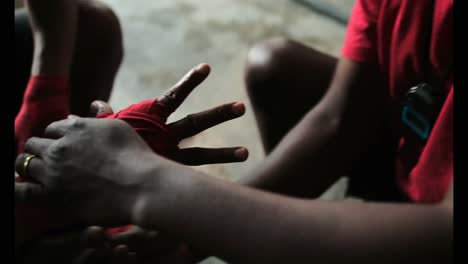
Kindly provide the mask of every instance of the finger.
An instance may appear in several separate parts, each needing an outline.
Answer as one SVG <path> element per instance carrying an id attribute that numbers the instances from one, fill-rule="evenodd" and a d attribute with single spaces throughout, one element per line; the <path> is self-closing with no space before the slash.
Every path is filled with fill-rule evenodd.
<path id="1" fill-rule="evenodd" d="M 24 152 L 39 156 L 44 156 L 44 155 L 48 149 L 55 141 L 51 139 L 34 137 L 30 137 L 26 142 L 24 146 Z"/>
<path id="2" fill-rule="evenodd" d="M 42 185 L 36 183 L 28 182 L 15 182 L 15 202 L 34 204 L 39 202 L 39 201 L 43 199 L 45 192 L 45 191 Z"/>
<path id="3" fill-rule="evenodd" d="M 113 110 L 110 105 L 106 102 L 100 100 L 96 100 L 92 102 L 90 106 L 90 111 L 93 116 L 100 117 L 107 116 L 113 114 Z"/>
<path id="4" fill-rule="evenodd" d="M 110 243 L 115 246 L 117 245 L 124 244 L 128 246 L 131 250 L 140 252 L 145 250 L 153 241 L 158 234 L 158 232 L 154 231 L 148 231 L 141 228 L 134 226 L 130 230 L 123 232 L 111 235 L 109 239 Z"/>
<path id="5" fill-rule="evenodd" d="M 175 111 L 182 103 L 194 88 L 204 81 L 209 74 L 210 68 L 208 64 L 201 64 L 194 68 L 188 73 L 176 84 L 170 89 L 162 96 L 158 100 L 158 102 L 166 106 L 170 112 Z"/>
<path id="6" fill-rule="evenodd" d="M 44 163 L 41 158 L 37 156 L 33 158 L 28 158 L 32 154 L 24 153 L 19 155 L 16 159 L 15 164 L 15 169 L 18 175 L 26 179 L 31 180 L 42 183 L 44 179 Z M 26 160 L 29 159 L 29 162 Z"/>
<path id="7" fill-rule="evenodd" d="M 70 128 L 70 127 L 75 126 L 79 123 L 81 118 L 69 118 L 67 119 L 66 119 L 54 122 L 47 126 L 44 133 L 45 137 L 57 139 L 63 137 Z"/>
<path id="8" fill-rule="evenodd" d="M 83 236 L 84 240 L 83 245 L 85 246 L 85 250 L 83 251 L 74 259 L 73 264 L 94 264 L 113 263 L 109 261 L 113 255 L 112 249 L 107 241 L 108 237 L 107 236 L 104 228 L 97 226 L 90 226 L 83 231 Z"/>
<path id="9" fill-rule="evenodd" d="M 195 135 L 207 129 L 232 119 L 242 116 L 245 112 L 245 107 L 243 103 L 236 102 L 219 106 L 205 111 L 190 115 L 184 118 L 169 125 L 170 128 L 173 133 L 178 136 L 179 139 L 184 139 Z"/>
<path id="10" fill-rule="evenodd" d="M 138 227 L 131 228 L 131 230 L 116 234 L 112 235 L 110 238 L 111 244 L 115 245 L 124 244 L 128 246 L 131 251 L 135 251 L 139 257 L 145 257 L 153 255 L 167 252 L 178 244 L 174 241 L 156 231 L 150 231 L 142 229 Z"/>
<path id="11" fill-rule="evenodd" d="M 119 264 L 129 264 L 129 250 L 128 246 L 124 245 L 117 245 L 113 250 L 113 254 L 112 259 L 113 259 L 112 263 Z"/>
<path id="12" fill-rule="evenodd" d="M 67 119 L 78 118 L 79 118 L 79 116 L 71 114 L 67 116 Z"/>
<path id="13" fill-rule="evenodd" d="M 182 164 L 194 166 L 201 165 L 209 164 L 226 163 L 241 162 L 247 159 L 249 154 L 247 149 L 242 147 L 234 147 L 232 148 L 190 148 L 180 149 L 175 155 L 174 159 Z"/>
<path id="14" fill-rule="evenodd" d="M 118 257 L 122 257 L 126 256 L 129 252 L 129 249 L 127 245 L 119 245 L 115 247 L 114 247 L 113 251 L 114 255 Z"/>
<path id="15" fill-rule="evenodd" d="M 129 230 L 122 232 L 110 235 L 109 240 L 112 245 L 125 244 L 130 245 L 142 240 L 146 240 L 147 234 L 148 232 L 141 228 L 136 226 L 132 226 Z"/>
<path id="16" fill-rule="evenodd" d="M 53 259 L 64 261 L 68 264 L 73 259 L 78 259 L 89 258 L 93 252 L 88 250 L 91 245 L 89 239 L 97 239 L 99 232 L 104 232 L 98 227 L 93 227 L 83 230 L 75 231 L 71 232 L 45 236 L 40 240 L 36 242 L 31 251 L 30 256 L 41 255 L 46 258 L 48 253 L 52 255 L 47 258 L 55 258 Z M 74 262 L 78 264 L 83 262 Z M 95 244 L 97 240 L 92 243 Z"/>
<path id="17" fill-rule="evenodd" d="M 85 229 L 84 234 L 83 234 L 88 247 L 94 247 L 94 248 L 98 247 L 102 247 L 103 245 L 106 241 L 107 237 L 105 231 L 102 227 L 96 226 L 91 226 Z"/>

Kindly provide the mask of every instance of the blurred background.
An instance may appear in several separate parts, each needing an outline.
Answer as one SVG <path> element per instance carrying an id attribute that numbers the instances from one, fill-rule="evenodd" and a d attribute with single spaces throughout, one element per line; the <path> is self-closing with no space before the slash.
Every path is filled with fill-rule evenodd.
<path id="1" fill-rule="evenodd" d="M 213 176 L 233 180 L 240 178 L 257 165 L 264 157 L 254 117 L 247 98 L 243 81 L 243 73 L 246 56 L 250 47 L 257 42 L 270 37 L 281 36 L 295 39 L 324 52 L 337 56 L 339 55 L 346 28 L 346 20 L 352 7 L 354 0 L 208 0 L 103 0 L 113 8 L 120 20 L 124 37 L 125 57 L 115 83 L 110 102 L 115 110 L 119 110 L 131 104 L 150 98 L 157 97 L 174 84 L 192 67 L 203 62 L 209 63 L 213 69 L 209 78 L 193 92 L 171 119 L 176 120 L 188 114 L 208 109 L 217 105 L 234 101 L 246 102 L 247 112 L 242 118 L 222 124 L 198 135 L 182 144 L 186 145 L 211 147 L 234 146 L 244 146 L 249 149 L 250 157 L 246 162 L 236 164 L 201 166 L 195 168 L 206 172 Z M 341 199 L 346 182 L 344 178 L 322 197 L 326 199 Z M 213 258 L 202 263 L 223 263 Z M 22 5 L 21 0 L 15 0 L 17 8 Z"/>

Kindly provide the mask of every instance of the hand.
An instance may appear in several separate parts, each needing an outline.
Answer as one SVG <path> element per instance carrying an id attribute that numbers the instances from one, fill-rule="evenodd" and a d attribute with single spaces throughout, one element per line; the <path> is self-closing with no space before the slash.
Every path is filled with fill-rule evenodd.
<path id="1" fill-rule="evenodd" d="M 245 106 L 241 103 L 237 102 L 222 105 L 199 113 L 189 115 L 182 119 L 167 125 L 169 131 L 177 137 L 178 141 L 191 137 L 209 128 L 217 125 L 229 120 L 242 116 L 245 112 Z M 239 162 L 247 160 L 248 154 L 248 149 L 241 147 L 234 147 L 230 148 L 220 148 L 216 149 L 210 148 L 188 148 L 176 150 L 169 158 L 180 163 L 187 165 L 199 165 L 219 163 Z M 170 113 L 173 113 L 183 102 L 188 95 L 209 75 L 210 69 L 207 64 L 201 64 L 185 75 L 181 80 L 158 99 L 159 103 L 164 104 Z M 113 110 L 106 102 L 100 101 L 96 101 L 91 104 L 91 112 L 101 116 L 107 116 L 113 114 Z"/>
<path id="2" fill-rule="evenodd" d="M 49 206 L 59 206 L 70 214 L 75 216 L 84 224 L 96 224 L 106 226 L 116 226 L 130 223 L 131 217 L 131 211 L 138 193 L 144 185 L 151 181 L 156 184 L 153 179 L 145 179 L 151 175 L 143 176 L 149 169 L 159 165 L 155 161 L 155 154 L 129 125 L 123 121 L 117 120 L 86 118 L 72 118 L 53 123 L 46 128 L 45 136 L 50 138 L 30 138 L 25 145 L 25 153 L 17 157 L 16 164 L 16 169 L 19 175 L 38 183 L 34 186 L 35 192 L 26 191 L 25 199 L 30 201 L 39 200 Z M 38 155 L 30 161 L 26 172 L 23 166 L 27 153 Z"/>
<path id="3" fill-rule="evenodd" d="M 131 211 L 142 185 L 149 182 L 153 185 L 157 184 L 157 179 L 148 179 L 149 175 L 144 176 L 148 169 L 170 164 L 163 159 L 156 159 L 154 154 L 129 125 L 122 121 L 116 120 L 74 118 L 53 123 L 45 130 L 45 136 L 54 139 L 34 138 L 30 139 L 25 147 L 25 152 L 39 156 L 31 160 L 27 173 L 23 165 L 26 154 L 18 157 L 16 167 L 19 174 L 25 177 L 29 176 L 41 184 L 30 184 L 27 189 L 36 191 L 29 191 L 26 200 L 42 200 L 43 204 L 50 205 L 55 204 L 69 210 L 71 216 L 84 223 L 111 226 L 128 224 L 131 218 Z M 208 75 L 209 69 L 208 65 L 202 65 L 198 69 L 191 72 L 164 96 L 160 100 L 175 109 L 181 104 L 190 91 Z M 174 123 L 173 127 L 181 133 L 186 132 L 194 134 L 220 122 L 233 118 L 231 114 L 223 115 L 208 114 L 221 112 L 212 110 Z M 199 120 L 198 126 L 187 120 Z M 222 117 L 219 121 L 213 121 L 215 116 Z M 199 160 L 194 162 L 203 162 Z"/>
<path id="4" fill-rule="evenodd" d="M 135 253 L 138 263 L 162 263 L 159 261 L 174 255 L 179 250 L 181 243 L 176 242 L 156 231 L 146 230 L 136 226 L 134 226 L 130 229 L 120 233 L 110 235 L 109 240 L 111 245 L 127 245 L 130 251 Z M 186 254 L 183 258 L 189 259 L 190 255 Z M 162 262 L 165 263 L 174 263 L 172 262 Z M 182 259 L 182 256 L 178 257 Z"/>
<path id="5" fill-rule="evenodd" d="M 34 241 L 27 245 L 20 256 L 15 257 L 21 259 L 21 263 L 27 264 L 58 263 L 88 264 L 101 263 L 121 263 L 119 262 L 109 262 L 112 260 L 124 260 L 133 258 L 118 248 L 112 250 L 106 241 L 104 230 L 99 227 L 93 226 L 80 231 L 75 231 L 64 234 L 48 235 Z"/>
<path id="6" fill-rule="evenodd" d="M 36 200 L 38 204 L 45 204 L 49 206 L 61 206 L 65 212 L 76 218 L 78 223 L 99 224 L 105 226 L 112 226 L 130 223 L 132 210 L 135 206 L 137 197 L 142 197 L 141 190 L 147 188 L 152 188 L 150 184 L 158 185 L 157 178 L 147 172 L 144 168 L 177 165 L 163 159 L 155 159 L 155 155 L 129 125 L 119 120 L 102 120 L 87 118 L 71 118 L 51 124 L 46 131 L 46 135 L 60 139 L 31 138 L 25 146 L 26 152 L 39 156 L 31 160 L 26 175 L 23 165 L 26 154 L 22 154 L 17 158 L 16 167 L 18 174 L 35 181 L 25 183 L 16 196 L 23 201 Z M 127 233 L 122 236 L 113 237 L 111 245 L 116 246 L 124 242 L 135 248 L 138 243 L 123 240 Z M 153 241 L 161 248 L 167 248 L 159 241 Z M 123 245 L 127 253 L 129 246 Z M 88 146 L 97 146 L 94 150 Z M 148 243 L 154 247 L 154 243 Z"/>
<path id="7" fill-rule="evenodd" d="M 95 226 L 88 227 L 80 231 L 69 231 L 64 233 L 50 234 L 37 234 L 31 231 L 37 228 L 38 222 L 30 222 L 32 227 L 19 223 L 16 218 L 15 229 L 15 259 L 21 259 L 21 263 L 29 264 L 54 263 L 90 264 L 99 263 L 110 263 L 114 264 L 118 263 L 125 264 L 136 263 L 136 256 L 130 253 L 127 246 L 122 244 L 110 243 L 103 228 Z M 41 192 L 41 187 L 35 183 L 25 182 L 15 182 L 15 201 L 24 201 L 31 193 Z M 31 207 L 38 210 L 38 215 L 44 208 Z M 41 203 L 40 200 L 35 202 Z M 43 222 L 39 218 L 39 222 Z"/>

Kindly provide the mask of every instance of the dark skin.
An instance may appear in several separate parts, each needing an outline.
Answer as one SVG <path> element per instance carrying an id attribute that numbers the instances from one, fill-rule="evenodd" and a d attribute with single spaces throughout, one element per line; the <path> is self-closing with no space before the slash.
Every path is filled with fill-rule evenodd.
<path id="1" fill-rule="evenodd" d="M 322 194 L 331 184 L 344 175 L 350 179 L 350 194 L 370 200 L 392 201 L 401 199 L 402 195 L 394 183 L 392 145 L 391 129 L 388 125 L 389 112 L 386 107 L 388 95 L 384 89 L 377 89 L 385 86 L 376 65 L 367 65 L 357 64 L 337 72 L 338 59 L 297 42 L 280 38 L 275 38 L 261 42 L 253 47 L 248 55 L 245 78 L 247 91 L 253 108 L 266 154 L 276 156 L 277 162 L 271 159 L 272 163 L 267 166 L 260 166 L 257 170 L 270 170 L 259 174 L 270 176 L 257 178 L 252 173 L 240 180 L 243 184 L 296 197 L 315 198 Z M 341 135 L 326 136 L 330 119 L 323 121 L 314 118 L 322 113 L 335 115 L 342 110 L 349 124 L 341 123 L 337 130 Z M 342 78 L 353 78 L 358 87 L 348 92 L 344 86 L 350 83 Z M 342 107 L 343 103 L 335 104 L 339 99 L 349 95 L 348 104 L 355 104 Z M 328 94 L 328 100 L 324 97 L 333 86 L 341 86 L 334 93 L 339 95 Z M 357 70 L 365 73 L 361 77 L 351 72 Z M 374 177 L 377 171 L 381 172 L 381 177 Z M 303 119 L 314 119 L 314 122 L 308 122 Z M 342 88 L 348 95 L 340 94 Z M 291 172 L 294 178 L 290 177 L 286 171 Z M 312 176 L 309 171 L 316 172 Z M 338 138 L 344 139 L 339 143 Z"/>
<path id="2" fill-rule="evenodd" d="M 359 83 L 360 88 L 350 95 L 355 106 L 362 106 L 354 112 L 349 112 L 348 120 L 354 120 L 351 124 L 340 128 L 343 135 L 333 135 L 326 133 L 328 120 L 320 117 L 326 103 L 334 112 L 341 109 L 333 107 L 336 102 L 321 102 L 322 97 L 329 89 L 325 88 L 330 84 L 337 61 L 332 57 L 313 50 L 298 43 L 288 41 L 288 49 L 281 52 L 281 68 L 273 73 L 272 79 L 267 79 L 262 76 L 264 69 L 256 69 L 254 64 L 247 74 L 247 85 L 271 85 L 268 89 L 268 96 L 263 96 L 254 90 L 248 90 L 257 119 L 265 150 L 269 156 L 257 169 L 246 177 L 241 178 L 239 183 L 252 187 L 296 197 L 317 197 L 349 169 L 355 160 L 347 158 L 356 156 L 372 142 L 377 140 L 379 134 L 371 131 L 377 131 L 383 120 L 384 99 L 385 94 L 380 90 L 376 88 L 380 80 L 376 67 L 369 65 L 359 65 L 361 71 L 371 73 L 372 79 L 359 80 L 356 76 L 354 82 Z M 254 48 L 249 55 L 253 65 L 257 53 L 265 52 Z M 291 85 L 291 92 L 287 94 L 281 94 L 281 86 Z M 308 83 L 314 83 L 314 89 L 307 89 Z M 303 119 L 316 120 L 309 122 L 303 121 L 299 123 L 303 114 Z M 278 107 L 276 103 L 282 100 L 283 107 Z M 337 75 L 343 75 L 347 70 L 340 71 Z M 340 98 L 332 94 L 327 98 Z M 367 111 L 367 106 L 377 111 Z M 273 42 L 284 42 L 284 40 L 274 40 Z M 315 171 L 314 176 L 310 175 L 310 171 Z M 316 74 L 307 74 L 308 70 Z M 360 93 L 368 95 L 363 97 Z M 312 107 L 319 102 L 318 106 Z M 326 152 L 321 149 L 326 148 Z M 290 128 L 291 132 L 287 134 Z"/>
<path id="3" fill-rule="evenodd" d="M 308 197 L 317 197 L 350 168 L 355 159 L 368 144 L 374 140 L 374 134 L 382 113 L 383 97 L 382 90 L 375 88 L 379 81 L 379 74 L 373 65 L 362 65 L 343 59 L 339 63 L 330 86 L 323 97 L 313 108 L 308 111 L 296 125 L 292 126 L 286 135 L 272 147 L 267 147 L 274 143 L 271 137 L 266 146 L 270 151 L 267 159 L 250 175 L 242 179 L 242 183 L 252 187 L 289 195 Z M 289 175 L 294 175 L 294 181 L 291 181 Z M 367 112 L 367 108 L 376 110 Z M 268 126 L 264 126 L 262 130 L 267 130 Z M 314 175 L 309 175 L 312 170 Z"/>
<path id="4" fill-rule="evenodd" d="M 43 64 L 39 70 L 38 63 L 42 63 L 47 56 L 46 64 L 53 65 L 61 65 L 66 68 L 61 69 L 59 73 L 69 75 L 71 87 L 70 109 L 72 113 L 81 116 L 90 116 L 89 105 L 95 100 L 102 100 L 107 101 L 111 92 L 116 74 L 123 58 L 122 34 L 119 21 L 113 11 L 105 3 L 92 0 L 78 0 L 70 1 L 51 1 L 45 5 L 41 4 L 37 5 L 34 1 L 25 1 L 26 8 L 15 10 L 15 42 L 17 49 L 15 54 L 16 62 L 15 68 L 16 96 L 15 114 L 19 109 L 24 90 L 27 84 L 30 74 L 39 71 L 46 73 L 48 71 L 55 72 L 55 68 Z M 54 23 L 54 19 L 47 21 L 41 21 L 53 12 L 61 12 L 61 15 L 53 18 L 61 19 L 61 23 Z M 34 8 L 35 16 L 30 16 L 32 8 Z M 53 53 L 56 57 L 49 57 L 47 53 Z M 46 8 L 53 3 L 54 8 Z"/>
<path id="5" fill-rule="evenodd" d="M 51 203 L 55 193 L 68 194 L 75 203 L 77 221 L 102 225 L 132 223 L 150 229 L 158 229 L 179 239 L 201 247 L 214 254 L 230 261 L 264 263 L 284 262 L 283 258 L 305 262 L 320 261 L 328 263 L 339 263 L 351 259 L 364 263 L 374 263 L 376 258 L 385 263 L 412 263 L 416 262 L 445 263 L 452 260 L 453 185 L 442 203 L 431 205 L 377 203 L 352 204 L 343 202 L 326 202 L 297 199 L 260 191 L 211 178 L 150 153 L 147 148 L 129 128 L 119 121 L 78 119 L 52 124 L 46 132 L 46 136 L 54 139 L 30 139 L 27 150 L 40 156 L 34 159 L 29 168 L 31 176 L 43 184 L 25 186 L 31 190 L 29 197 L 49 198 Z M 379 104 L 375 104 L 376 113 L 364 111 L 361 100 L 364 90 L 377 98 L 382 96 L 370 84 L 377 84 L 378 74 L 371 74 L 376 67 L 340 59 L 336 72 L 326 93 L 316 106 L 308 112 L 281 141 L 262 165 L 246 179 L 246 183 L 264 189 L 297 196 L 313 196 L 329 185 L 352 161 L 349 155 L 360 152 L 372 139 L 375 117 L 379 117 Z M 108 156 L 108 151 L 140 156 L 144 163 L 120 168 L 121 179 L 110 178 L 115 173 L 101 164 L 125 164 L 124 160 Z M 105 138 L 110 135 L 119 137 L 117 145 L 105 141 L 100 149 L 84 149 L 82 145 L 93 146 L 97 137 Z M 304 193 L 305 183 L 318 185 L 311 194 Z M 286 179 L 295 174 L 304 185 L 292 183 Z M 112 204 L 120 205 L 107 212 L 98 210 Z M 21 173 L 24 156 L 19 156 L 17 169 Z M 57 161 L 52 154 L 57 151 L 66 153 Z M 307 168 L 314 172 L 314 178 L 300 172 Z M 251 256 L 244 255 L 253 247 L 258 254 Z M 321 140 L 303 138 L 314 133 Z M 94 187 L 80 186 L 80 182 L 91 182 Z M 295 159 L 290 161 L 292 155 L 299 155 L 297 165 Z M 307 154 L 315 158 L 309 160 L 312 166 L 306 161 Z M 92 172 L 82 170 L 91 164 Z M 326 167 L 328 163 L 333 170 L 331 174 Z M 217 221 L 211 221 L 215 211 Z M 82 193 L 83 188 L 87 190 L 86 198 Z M 246 214 L 251 221 L 244 223 Z M 100 158 L 98 162 L 90 158 Z"/>
<path id="6" fill-rule="evenodd" d="M 15 11 L 15 41 L 17 45 L 16 62 L 16 81 L 15 112 L 19 109 L 22 96 L 30 74 L 60 74 L 71 78 L 72 94 L 70 103 L 72 112 L 81 115 L 86 113 L 90 98 L 107 100 L 110 93 L 115 75 L 122 59 L 121 34 L 119 25 L 115 15 L 106 5 L 87 0 L 69 1 L 52 1 L 25 1 L 26 10 Z M 80 263 L 102 263 L 102 258 L 92 257 L 95 251 L 104 252 L 109 256 L 118 256 L 122 253 L 120 248 L 116 247 L 113 255 L 111 249 L 104 240 L 105 236 L 102 227 L 90 227 L 85 230 L 75 231 L 62 235 L 56 235 L 45 237 L 33 243 L 23 259 L 24 263 L 68 263 L 73 259 Z M 21 226 L 15 225 L 15 251 L 26 237 L 22 235 Z M 21 195 L 24 186 L 15 182 L 15 199 L 19 199 L 17 195 Z M 100 38 L 96 40 L 96 25 L 103 27 L 107 30 L 100 30 Z M 101 77 L 93 78 L 86 72 L 92 72 Z M 49 17 L 54 17 L 62 21 L 58 23 Z M 87 23 L 95 24 L 92 28 L 88 27 Z M 81 51 L 75 53 L 75 49 Z M 99 63 L 95 62 L 99 57 Z"/>
<path id="7" fill-rule="evenodd" d="M 117 19 L 108 7 L 100 3 L 85 0 L 49 1 L 32 1 L 26 1 L 26 7 L 34 44 L 34 50 L 30 69 L 32 75 L 55 74 L 69 77 L 72 88 L 71 104 L 72 112 L 76 114 L 83 114 L 83 104 L 89 112 L 88 98 L 108 98 L 121 57 L 119 46 L 121 42 L 120 29 L 113 29 L 114 24 L 110 24 L 109 20 Z M 151 250 L 170 247 L 175 249 L 178 244 L 165 238 L 160 234 L 151 237 L 152 232 L 134 232 L 133 229 L 114 238 L 106 236 L 102 227 L 93 226 L 82 230 L 74 230 L 66 234 L 60 234 L 42 237 L 30 244 L 24 259 L 27 263 L 69 262 L 73 260 L 77 263 L 125 263 L 137 260 L 135 254 L 130 252 L 127 244 L 131 244 L 134 251 L 140 251 L 133 242 L 137 238 L 150 246 Z M 241 103 L 235 102 L 219 106 L 206 111 L 190 115 L 170 125 L 170 129 L 182 140 L 197 134 L 211 127 L 243 115 L 246 107 Z M 192 165 L 245 161 L 249 155 L 247 149 L 239 147 L 230 148 L 192 148 L 180 149 L 172 158 L 179 162 Z M 190 72 L 159 99 L 175 111 L 192 90 L 208 76 L 210 69 L 207 65 L 203 64 Z M 108 104 L 98 100 L 91 103 L 91 115 L 113 112 Z M 29 183 L 15 183 L 15 200 L 22 200 L 27 192 Z M 86 24 L 90 21 L 98 22 L 99 26 L 105 26 L 107 30 L 97 38 Z M 15 250 L 25 241 L 29 239 L 26 234 L 22 234 L 20 226 L 16 225 L 15 238 Z M 96 78 L 85 73 L 90 70 L 99 74 Z M 104 53 L 100 52 L 101 44 L 108 44 Z M 103 42 L 92 46 L 91 43 L 99 40 Z M 91 63 L 91 60 L 99 59 L 99 63 Z M 55 17 L 60 23 L 48 18 Z M 95 56 L 94 51 L 103 56 Z M 81 110 L 73 107 L 78 104 Z M 70 119 L 78 116 L 71 114 Z M 115 31 L 109 33 L 108 28 Z M 61 254 L 56 254 L 58 248 Z M 150 238 L 146 239 L 149 233 Z"/>
<path id="8" fill-rule="evenodd" d="M 46 129 L 45 138 L 33 138 L 28 141 L 25 151 L 40 156 L 31 161 L 28 174 L 42 184 L 32 186 L 29 198 L 36 197 L 49 198 L 52 203 L 54 194 L 67 195 L 73 203 L 76 219 L 83 223 L 105 225 L 130 223 L 149 229 L 157 229 L 181 240 L 208 250 L 212 254 L 232 262 L 253 263 L 283 263 L 285 259 L 304 262 L 340 263 L 352 259 L 362 263 L 374 263 L 377 257 L 382 263 L 412 263 L 416 261 L 428 263 L 446 263 L 452 260 L 453 183 L 444 201 L 431 205 L 414 204 L 329 202 L 294 198 L 254 189 L 213 178 L 155 155 L 127 124 L 117 120 L 78 119 L 55 122 Z M 323 139 L 313 143 L 313 147 L 319 147 L 324 142 L 343 142 L 352 147 L 359 144 L 350 143 L 346 133 L 342 133 L 337 130 L 352 131 L 347 119 L 356 117 L 360 111 L 359 104 L 353 102 L 366 79 L 368 66 L 340 59 L 332 85 L 317 107 L 311 110 L 270 155 L 262 166 L 281 161 L 278 157 L 292 155 L 288 151 L 307 134 L 313 134 L 313 128 L 320 124 L 326 133 L 316 135 Z M 129 161 L 107 153 L 122 153 L 122 157 L 136 155 L 140 157 L 137 164 L 125 165 Z M 272 177 L 273 172 L 262 169 L 254 175 L 260 179 Z M 24 154 L 17 159 L 17 172 L 22 174 Z M 101 138 L 99 148 L 82 147 L 96 145 L 97 138 Z M 105 212 L 99 209 L 118 204 Z M 119 164 L 116 167 L 101 166 L 104 164 Z M 119 139 L 115 141 L 104 140 L 111 137 Z M 245 255 L 253 249 L 256 254 Z M 118 170 L 120 178 L 113 177 Z M 244 222 L 247 214 L 250 221 Z M 60 158 L 53 153 L 61 153 Z M 212 221 L 214 212 L 216 221 Z"/>
<path id="9" fill-rule="evenodd" d="M 211 127 L 243 115 L 245 111 L 244 105 L 240 103 L 231 103 L 216 107 L 212 109 L 191 115 L 169 125 L 169 127 L 181 140 L 187 137 L 194 135 Z M 181 149 L 172 157 L 174 160 L 184 164 L 196 165 L 218 163 L 238 162 L 246 160 L 248 155 L 247 149 L 239 147 L 232 148 L 220 148 L 216 149 L 206 148 L 189 148 Z M 114 252 L 118 256 L 126 255 L 122 252 L 128 251 L 128 246 L 120 243 L 128 244 L 133 240 L 140 242 L 143 238 L 147 244 L 145 251 L 144 245 L 132 246 L 135 251 L 149 255 L 148 250 L 153 251 L 151 257 L 157 253 L 156 249 L 167 248 L 172 249 L 178 245 L 174 241 L 168 244 L 167 240 L 160 236 L 149 239 L 145 239 L 149 232 L 136 232 L 131 231 L 111 238 L 109 242 L 115 246 Z M 169 98 L 165 94 L 161 98 L 162 102 L 173 105 L 173 111 L 183 102 L 185 98 L 200 82 L 206 78 L 209 72 L 209 68 L 205 63 L 198 67 L 187 74 L 182 80 L 169 90 L 168 94 L 177 95 Z M 113 111 L 107 103 L 100 101 L 95 101 L 91 106 L 92 112 L 97 114 L 110 113 Z M 21 201 L 28 189 L 29 183 L 15 183 L 16 199 Z M 77 116 L 70 116 L 71 119 L 78 118 Z M 178 133 L 178 131 L 183 131 L 183 133 Z M 21 240 L 17 242 L 21 245 Z M 86 229 L 85 233 L 90 231 Z M 102 251 L 98 254 L 103 254 Z"/>

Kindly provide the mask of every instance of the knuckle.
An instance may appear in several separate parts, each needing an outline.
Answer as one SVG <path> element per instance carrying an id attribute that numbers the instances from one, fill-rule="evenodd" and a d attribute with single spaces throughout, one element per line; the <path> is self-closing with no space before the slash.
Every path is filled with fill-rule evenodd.
<path id="1" fill-rule="evenodd" d="M 198 119 L 194 114 L 191 114 L 186 116 L 186 121 L 189 125 L 190 126 L 193 128 L 197 128 L 199 124 Z"/>
<path id="2" fill-rule="evenodd" d="M 17 172 L 17 173 L 21 175 L 23 168 L 23 164 L 26 157 L 26 154 L 22 153 L 24 154 L 20 154 L 16 159 L 15 162 L 15 168 Z"/>
<path id="3" fill-rule="evenodd" d="M 70 147 L 66 144 L 61 141 L 59 141 L 50 148 L 50 155 L 54 158 L 62 158 L 66 156 L 69 151 Z"/>
<path id="4" fill-rule="evenodd" d="M 74 118 L 76 119 L 71 119 L 70 122 L 70 128 L 75 129 L 82 129 L 85 125 L 85 123 L 79 118 Z"/>
<path id="5" fill-rule="evenodd" d="M 127 130 L 132 127 L 125 121 L 120 119 L 114 119 L 112 123 L 111 124 L 111 132 L 116 132 L 122 130 Z"/>
<path id="6" fill-rule="evenodd" d="M 172 104 L 173 102 L 177 100 L 178 95 L 177 95 L 176 91 L 173 90 L 176 88 L 172 88 L 163 95 L 162 98 L 165 104 L 168 105 Z"/>
<path id="7" fill-rule="evenodd" d="M 31 150 L 32 147 L 34 143 L 35 139 L 35 137 L 32 137 L 28 139 L 24 145 L 24 151 L 27 152 L 30 150 Z"/>
<path id="8" fill-rule="evenodd" d="M 127 138 L 128 135 L 134 132 L 131 126 L 126 121 L 118 119 L 113 119 L 115 120 L 110 120 L 108 128 L 104 133 L 108 136 L 106 137 L 110 142 L 114 142 L 124 139 L 122 138 Z"/>
<path id="9" fill-rule="evenodd" d="M 231 106 L 227 104 L 225 105 L 223 105 L 218 108 L 217 111 L 216 110 L 218 116 L 222 118 L 226 118 L 230 116 L 231 112 Z"/>

